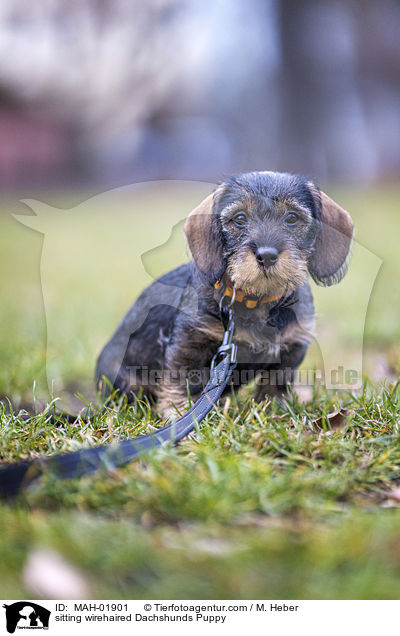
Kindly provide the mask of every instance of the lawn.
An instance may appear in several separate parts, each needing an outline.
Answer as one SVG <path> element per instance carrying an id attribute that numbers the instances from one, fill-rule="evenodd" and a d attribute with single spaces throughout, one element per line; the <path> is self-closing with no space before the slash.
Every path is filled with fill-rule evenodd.
<path id="1" fill-rule="evenodd" d="M 400 256 L 394 239 L 400 234 L 399 189 L 389 186 L 378 188 L 326 188 L 355 219 L 357 240 L 349 273 L 341 285 L 327 289 L 314 288 L 318 318 L 317 335 L 302 369 L 355 369 L 364 374 L 361 387 L 330 391 L 321 386 L 299 386 L 284 404 L 254 405 L 247 390 L 229 398 L 210 414 L 193 436 L 178 447 L 159 450 L 119 471 L 62 483 L 49 476 L 13 504 L 1 504 L 0 552 L 2 567 L 1 598 L 35 597 L 39 593 L 26 574 L 27 561 L 39 548 L 53 550 L 78 569 L 90 598 L 398 598 L 400 593 L 399 490 L 399 437 L 400 387 L 397 383 L 399 364 Z M 164 183 L 124 189 L 90 199 L 73 200 L 70 195 L 58 194 L 37 197 L 47 203 L 29 202 L 39 217 L 25 216 L 25 226 L 11 215 L 33 215 L 25 203 L 3 202 L 0 217 L 0 333 L 1 457 L 7 461 L 103 443 L 150 430 L 161 422 L 146 402 L 111 404 L 106 413 L 92 416 L 89 422 L 52 426 L 46 406 L 53 399 L 76 411 L 95 397 L 91 381 L 96 355 L 134 298 L 153 278 L 186 259 L 181 222 L 187 212 L 210 190 L 206 185 Z M 27 422 L 17 415 L 21 408 L 34 414 Z M 339 410 L 344 416 L 328 417 Z"/>

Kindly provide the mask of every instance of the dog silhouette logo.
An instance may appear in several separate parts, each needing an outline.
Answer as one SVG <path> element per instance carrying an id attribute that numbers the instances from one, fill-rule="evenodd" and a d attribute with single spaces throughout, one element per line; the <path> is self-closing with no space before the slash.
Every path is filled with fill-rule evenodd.
<path id="1" fill-rule="evenodd" d="M 47 609 L 35 603 L 28 601 L 21 601 L 8 605 L 4 604 L 3 606 L 6 611 L 6 623 L 7 631 L 12 634 L 17 629 L 48 629 L 49 621 L 51 612 Z"/>

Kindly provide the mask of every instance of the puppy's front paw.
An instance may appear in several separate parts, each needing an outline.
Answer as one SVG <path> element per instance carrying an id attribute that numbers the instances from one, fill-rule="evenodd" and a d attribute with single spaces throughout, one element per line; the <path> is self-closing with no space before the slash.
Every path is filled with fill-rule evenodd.
<path id="1" fill-rule="evenodd" d="M 272 385 L 263 385 L 257 384 L 252 398 L 257 402 L 267 401 L 267 409 L 270 408 L 271 400 L 272 398 L 276 399 L 279 404 L 283 405 L 285 401 L 286 392 L 285 388 L 280 387 Z"/>
<path id="2" fill-rule="evenodd" d="M 177 419 L 183 415 L 190 407 L 189 403 L 187 399 L 177 395 L 173 394 L 164 393 L 160 399 L 158 403 L 157 410 L 159 414 L 163 419 L 172 421 Z"/>

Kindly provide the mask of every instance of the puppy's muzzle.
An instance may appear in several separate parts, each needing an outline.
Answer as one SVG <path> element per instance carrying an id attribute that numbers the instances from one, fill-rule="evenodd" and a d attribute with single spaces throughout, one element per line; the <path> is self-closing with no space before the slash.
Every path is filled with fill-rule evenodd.
<path id="1" fill-rule="evenodd" d="M 272 266 L 277 262 L 279 257 L 279 253 L 277 249 L 273 247 L 260 247 L 255 250 L 255 258 L 258 264 L 266 269 L 270 268 Z"/>

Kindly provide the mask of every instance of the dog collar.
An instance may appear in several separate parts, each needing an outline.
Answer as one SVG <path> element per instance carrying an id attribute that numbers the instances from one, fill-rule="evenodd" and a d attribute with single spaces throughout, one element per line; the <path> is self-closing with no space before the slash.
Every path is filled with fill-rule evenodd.
<path id="1" fill-rule="evenodd" d="M 263 304 L 269 303 L 282 298 L 283 294 L 279 294 L 274 296 L 266 296 L 258 297 L 254 295 L 246 295 L 244 291 L 234 287 L 228 277 L 226 275 L 221 279 L 217 280 L 214 286 L 216 290 L 223 289 L 223 295 L 229 298 L 233 298 L 233 302 L 244 303 L 245 307 L 250 309 L 254 309 Z"/>

